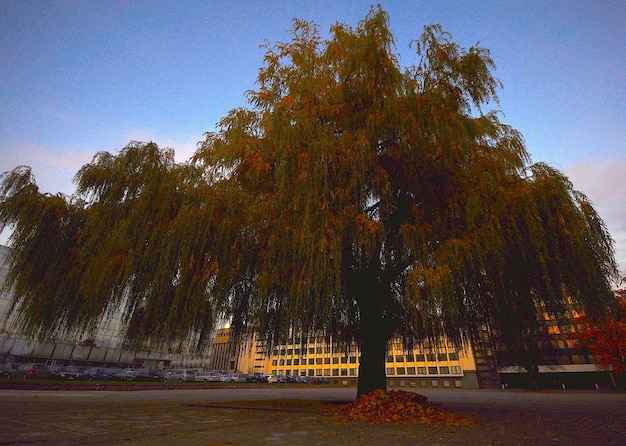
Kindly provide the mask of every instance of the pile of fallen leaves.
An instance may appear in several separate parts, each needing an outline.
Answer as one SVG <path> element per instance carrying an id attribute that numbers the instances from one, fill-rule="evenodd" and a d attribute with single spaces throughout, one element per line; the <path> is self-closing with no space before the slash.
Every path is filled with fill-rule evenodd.
<path id="1" fill-rule="evenodd" d="M 391 391 L 377 390 L 360 397 L 355 402 L 335 408 L 336 413 L 342 421 L 354 421 L 383 424 L 426 424 L 442 426 L 468 426 L 474 423 L 471 419 L 446 412 L 438 405 L 429 401 L 425 396 L 410 392 L 402 391 Z"/>

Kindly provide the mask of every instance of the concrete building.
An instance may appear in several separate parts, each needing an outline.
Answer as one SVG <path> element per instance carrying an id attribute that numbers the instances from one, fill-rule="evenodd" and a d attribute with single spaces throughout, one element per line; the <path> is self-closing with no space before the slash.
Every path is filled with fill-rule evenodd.
<path id="1" fill-rule="evenodd" d="M 34 340 L 17 332 L 14 328 L 15 313 L 7 320 L 7 312 L 11 297 L 10 293 L 1 293 L 0 298 L 0 363 L 36 361 L 57 364 L 149 367 L 153 368 L 184 367 L 207 368 L 210 362 L 210 350 L 200 354 L 192 353 L 191 348 L 180 347 L 166 351 L 159 350 L 143 351 L 131 351 L 124 348 L 121 329 L 120 318 L 111 318 L 100 324 L 93 336 L 76 339 L 57 339 L 46 341 Z M 8 270 L 5 262 L 10 251 L 8 247 L 0 245 L 0 286 L 4 283 Z"/>

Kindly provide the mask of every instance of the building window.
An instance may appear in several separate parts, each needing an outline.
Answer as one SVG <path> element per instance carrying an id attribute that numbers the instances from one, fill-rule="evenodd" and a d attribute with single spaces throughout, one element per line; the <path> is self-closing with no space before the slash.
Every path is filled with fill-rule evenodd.
<path id="1" fill-rule="evenodd" d="M 461 375 L 460 374 L 462 373 L 461 368 L 460 366 L 451 366 L 450 369 L 451 374 Z"/>
<path id="2" fill-rule="evenodd" d="M 314 369 L 308 369 L 308 376 L 314 376 Z"/>
<path id="3" fill-rule="evenodd" d="M 403 367 L 398 367 L 397 370 L 397 374 L 400 375 L 406 375 L 406 369 Z"/>
<path id="4" fill-rule="evenodd" d="M 404 355 L 396 355 L 395 360 L 397 362 L 404 362 Z"/>
<path id="5" fill-rule="evenodd" d="M 437 367 L 431 367 L 433 366 L 429 367 L 428 368 L 428 374 L 430 375 L 434 375 L 438 374 L 438 370 Z"/>
<path id="6" fill-rule="evenodd" d="M 339 358 L 337 357 L 333 357 L 332 360 L 332 364 L 339 364 Z"/>
<path id="7" fill-rule="evenodd" d="M 328 364 L 327 365 L 331 363 L 331 358 L 327 357 L 325 358 L 324 359 L 324 364 Z"/>
<path id="8" fill-rule="evenodd" d="M 409 362 L 414 362 L 415 360 L 415 355 L 412 353 L 406 355 L 406 361 Z"/>
<path id="9" fill-rule="evenodd" d="M 318 376 L 322 376 L 322 369 L 316 369 L 315 373 L 317 377 Z"/>
<path id="10" fill-rule="evenodd" d="M 423 354 L 417 354 L 416 357 L 415 356 L 417 362 L 425 362 L 425 355 Z"/>
<path id="11" fill-rule="evenodd" d="M 286 365 L 285 364 L 285 360 L 284 359 L 280 359 L 279 361 L 279 365 L 282 366 Z"/>
<path id="12" fill-rule="evenodd" d="M 341 371 L 341 376 L 348 376 L 348 369 L 346 368 L 342 368 Z"/>
<path id="13" fill-rule="evenodd" d="M 417 367 L 418 375 L 426 375 L 427 373 L 427 368 L 425 367 Z"/>
<path id="14" fill-rule="evenodd" d="M 323 358 L 319 357 L 317 358 L 316 359 L 316 363 L 317 365 L 321 365 L 323 362 Z"/>
<path id="15" fill-rule="evenodd" d="M 297 365 L 295 366 L 299 365 L 300 361 L 297 357 L 296 359 L 293 360 L 293 365 Z"/>
<path id="16" fill-rule="evenodd" d="M 387 375 L 391 376 L 395 375 L 395 369 L 392 367 L 387 367 L 386 372 Z"/>
<path id="17" fill-rule="evenodd" d="M 432 362 L 436 361 L 436 355 L 433 353 L 429 354 L 427 354 L 426 357 L 427 361 Z"/>
<path id="18" fill-rule="evenodd" d="M 315 358 L 309 358 L 308 360 L 308 364 L 310 365 L 314 365 L 315 363 Z"/>
<path id="19" fill-rule="evenodd" d="M 332 369 L 332 376 L 339 376 L 339 369 L 335 368 L 336 369 Z"/>
<path id="20" fill-rule="evenodd" d="M 387 357 L 387 361 L 385 362 L 393 362 L 394 358 L 393 355 L 388 355 Z"/>
<path id="21" fill-rule="evenodd" d="M 554 325 L 548 327 L 548 332 L 551 334 L 560 334 L 560 331 L 558 326 Z"/>
<path id="22" fill-rule="evenodd" d="M 450 368 L 447 366 L 441 366 L 439 372 L 440 370 L 440 374 L 445 375 L 451 374 L 450 373 Z"/>
<path id="23" fill-rule="evenodd" d="M 350 368 L 349 371 L 350 376 L 357 376 L 357 369 L 355 368 Z"/>
<path id="24" fill-rule="evenodd" d="M 453 352 L 449 353 L 449 358 L 451 361 L 454 360 L 459 360 L 459 356 L 458 352 Z"/>
<path id="25" fill-rule="evenodd" d="M 356 364 L 357 360 L 356 356 L 352 356 L 349 358 L 349 362 L 352 364 Z"/>
<path id="26" fill-rule="evenodd" d="M 443 352 L 445 353 L 439 353 L 438 356 L 438 360 L 441 361 L 447 361 L 448 358 L 447 353 Z"/>
<path id="27" fill-rule="evenodd" d="M 289 366 L 293 365 L 292 364 L 292 360 L 291 359 L 287 359 L 286 361 L 286 365 Z"/>
<path id="28" fill-rule="evenodd" d="M 331 372 L 330 374 L 330 369 L 324 369 L 323 373 L 325 377 L 326 376 L 330 376 Z"/>
<path id="29" fill-rule="evenodd" d="M 416 368 L 414 367 L 407 367 L 407 375 L 415 375 L 416 373 Z"/>

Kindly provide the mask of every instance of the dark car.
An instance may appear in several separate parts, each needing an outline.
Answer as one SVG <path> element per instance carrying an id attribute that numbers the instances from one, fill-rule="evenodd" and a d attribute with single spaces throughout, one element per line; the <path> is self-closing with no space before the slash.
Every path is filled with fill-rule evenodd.
<path id="1" fill-rule="evenodd" d="M 91 381 L 93 380 L 108 381 L 113 379 L 113 375 L 105 368 L 99 368 L 94 367 L 84 370 L 82 373 L 77 379 Z"/>
<path id="2" fill-rule="evenodd" d="M 11 371 L 10 376 L 11 378 L 34 379 L 42 379 L 49 378 L 53 375 L 48 365 L 41 363 L 27 363 L 22 365 L 17 369 Z"/>
<path id="3" fill-rule="evenodd" d="M 53 373 L 57 376 L 64 379 L 75 379 L 79 377 L 80 373 L 77 368 L 70 366 L 62 366 L 55 369 L 54 369 Z"/>
<path id="4" fill-rule="evenodd" d="M 4 364 L 0 364 L 0 377 L 9 377 L 13 369 L 10 365 Z"/>
<path id="5" fill-rule="evenodd" d="M 159 381 L 164 382 L 168 380 L 169 375 L 166 371 L 157 369 L 150 369 L 149 372 L 152 377 L 157 381 Z"/>
<path id="6" fill-rule="evenodd" d="M 133 370 L 133 381 L 165 381 L 164 376 L 159 371 L 152 369 L 141 368 Z"/>
<path id="7" fill-rule="evenodd" d="M 131 381 L 133 378 L 133 376 L 129 369 L 117 368 L 109 368 L 107 372 L 111 373 L 113 379 L 121 381 Z"/>

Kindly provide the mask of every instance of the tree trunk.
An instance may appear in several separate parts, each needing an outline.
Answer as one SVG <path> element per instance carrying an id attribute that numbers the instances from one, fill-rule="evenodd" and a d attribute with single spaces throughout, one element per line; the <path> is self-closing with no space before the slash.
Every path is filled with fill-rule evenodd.
<path id="1" fill-rule="evenodd" d="M 359 306 L 361 342 L 360 349 L 361 354 L 357 392 L 357 398 L 378 389 L 387 391 L 386 376 L 386 368 L 387 342 L 393 334 L 396 327 L 391 311 L 391 304 L 392 300 L 388 284 L 383 284 L 377 276 L 373 274 L 361 281 L 360 295 L 357 300 Z"/>
<path id="2" fill-rule="evenodd" d="M 527 372 L 529 379 L 529 390 L 536 391 L 540 390 L 539 373 L 539 366 L 536 364 L 528 364 L 523 367 L 527 370 Z"/>
<path id="3" fill-rule="evenodd" d="M 387 337 L 384 332 L 385 330 L 380 328 L 380 317 L 378 322 L 373 318 L 364 317 L 361 313 L 361 355 L 359 369 L 359 374 L 357 392 L 357 398 L 378 389 L 387 390 L 386 377 L 386 369 Z"/>

